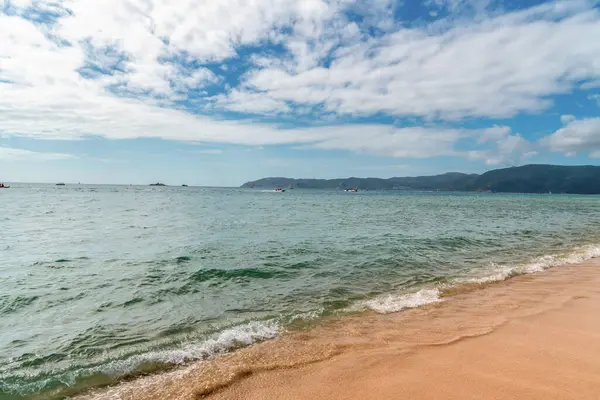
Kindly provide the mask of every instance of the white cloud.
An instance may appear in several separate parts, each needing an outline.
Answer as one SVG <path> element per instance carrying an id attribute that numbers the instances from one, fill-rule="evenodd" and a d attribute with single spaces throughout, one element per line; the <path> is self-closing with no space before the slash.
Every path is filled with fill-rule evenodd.
<path id="1" fill-rule="evenodd" d="M 515 165 L 537 155 L 537 151 L 532 149 L 537 145 L 529 141 L 517 134 L 512 134 L 511 128 L 503 126 L 497 126 L 483 130 L 477 143 L 487 143 L 493 147 L 481 150 L 473 150 L 466 153 L 468 158 L 475 160 L 480 160 L 484 161 L 486 165 Z"/>
<path id="2" fill-rule="evenodd" d="M 76 158 L 75 156 L 69 154 L 57 153 L 50 153 L 36 152 L 23 149 L 12 148 L 8 147 L 0 147 L 0 161 L 20 161 L 49 160 L 60 160 Z"/>
<path id="3" fill-rule="evenodd" d="M 478 143 L 486 143 L 492 141 L 496 141 L 504 138 L 508 136 L 511 132 L 511 128 L 506 126 L 493 126 L 495 127 L 488 128 L 483 131 L 479 139 Z"/>
<path id="4" fill-rule="evenodd" d="M 287 105 L 285 101 L 273 99 L 258 93 L 253 93 L 245 91 L 233 90 L 227 95 L 218 95 L 213 98 L 214 104 L 218 107 L 225 108 L 234 111 L 245 113 L 267 114 L 286 113 L 291 111 L 291 108 Z"/>
<path id="5" fill-rule="evenodd" d="M 568 114 L 560 116 L 560 119 L 563 124 L 566 124 L 572 122 L 574 119 L 575 121 L 575 116 Z"/>
<path id="6" fill-rule="evenodd" d="M 218 82 L 219 79 L 213 72 L 206 68 L 201 68 L 190 71 L 187 71 L 180 67 L 170 76 L 171 85 L 177 92 L 184 92 L 190 89 L 196 89 L 201 88 L 209 84 Z"/>
<path id="7" fill-rule="evenodd" d="M 541 143 L 552 151 L 563 153 L 568 156 L 572 156 L 578 153 L 589 153 L 590 157 L 595 158 L 596 155 L 600 154 L 600 118 L 589 118 L 587 119 L 575 120 L 571 121 L 548 137 L 542 139 Z"/>

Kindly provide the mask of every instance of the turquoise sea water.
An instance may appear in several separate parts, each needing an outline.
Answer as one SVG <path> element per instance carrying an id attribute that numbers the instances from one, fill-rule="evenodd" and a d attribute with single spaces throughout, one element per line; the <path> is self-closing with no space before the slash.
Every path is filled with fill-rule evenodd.
<path id="1" fill-rule="evenodd" d="M 370 309 L 380 312 L 392 312 L 438 300 L 439 290 L 462 283 L 501 280 L 518 273 L 537 272 L 549 267 L 600 255 L 600 196 L 386 192 L 356 192 L 289 190 L 284 193 L 246 189 L 180 188 L 175 187 L 14 185 L 0 193 L 0 256 L 0 399 L 61 396 L 137 374 L 202 359 L 278 335 L 294 324 L 317 321 L 324 316 Z"/>

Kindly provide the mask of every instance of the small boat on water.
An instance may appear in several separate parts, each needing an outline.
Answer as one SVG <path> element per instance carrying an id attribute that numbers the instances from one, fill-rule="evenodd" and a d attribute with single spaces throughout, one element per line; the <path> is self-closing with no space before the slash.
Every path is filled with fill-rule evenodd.
<path id="1" fill-rule="evenodd" d="M 273 191 L 278 192 L 285 192 L 285 189 L 279 188 L 277 188 Z"/>
<path id="2" fill-rule="evenodd" d="M 59 182 L 61 183 L 56 183 L 56 186 L 65 186 L 65 183 Z"/>
<path id="3" fill-rule="evenodd" d="M 9 185 L 5 185 L 2 183 L 0 183 L 0 189 L 7 189 L 11 187 Z"/>
<path id="4" fill-rule="evenodd" d="M 345 192 L 358 192 L 358 189 L 344 189 Z"/>

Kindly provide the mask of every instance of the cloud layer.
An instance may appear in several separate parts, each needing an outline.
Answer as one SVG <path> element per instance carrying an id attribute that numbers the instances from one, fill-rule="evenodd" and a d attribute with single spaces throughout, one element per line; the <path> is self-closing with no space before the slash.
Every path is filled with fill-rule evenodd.
<path id="1" fill-rule="evenodd" d="M 246 93 L 260 94 L 273 103 L 291 102 L 295 104 L 322 105 L 324 110 L 338 114 L 367 115 L 382 113 L 399 116 L 413 116 L 448 119 L 471 117 L 510 117 L 520 112 L 535 112 L 549 107 L 549 96 L 568 92 L 585 81 L 597 79 L 600 75 L 599 55 L 600 51 L 600 21 L 598 12 L 581 9 L 582 3 L 572 2 L 546 5 L 529 10 L 473 22 L 458 24 L 437 32 L 432 28 L 403 28 L 379 38 L 353 40 L 335 49 L 329 60 L 329 66 L 324 66 L 325 57 L 309 52 L 313 58 L 307 61 L 304 54 L 282 63 L 273 58 L 263 62 L 269 67 L 250 72 L 239 91 L 222 95 L 229 100 L 228 106 L 253 111 L 254 98 Z"/>
<path id="2" fill-rule="evenodd" d="M 495 165 L 520 162 L 545 149 L 562 153 L 585 152 L 600 156 L 599 120 L 563 116 L 564 127 L 536 144 L 504 126 L 470 130 L 456 128 L 460 121 L 472 118 L 501 118 L 547 110 L 554 95 L 595 88 L 600 79 L 600 14 L 592 2 L 578 0 L 545 4 L 514 12 L 493 12 L 486 1 L 425 2 L 422 6 L 431 8 L 430 15 L 444 15 L 425 22 L 403 19 L 395 2 L 384 0 L 351 1 L 347 0 L 274 0 L 256 1 L 230 0 L 110 0 L 83 2 L 67 0 L 5 0 L 0 5 L 0 133 L 38 138 L 72 139 L 95 135 L 115 139 L 149 137 L 173 140 L 252 145 L 287 144 L 307 148 L 343 150 L 402 158 L 459 156 Z M 357 123 L 355 119 L 382 115 L 394 118 L 414 117 L 423 122 L 420 126 Z M 273 121 L 307 117 L 320 123 L 302 128 L 285 126 Z M 472 12 L 467 19 L 456 13 L 466 7 Z"/>

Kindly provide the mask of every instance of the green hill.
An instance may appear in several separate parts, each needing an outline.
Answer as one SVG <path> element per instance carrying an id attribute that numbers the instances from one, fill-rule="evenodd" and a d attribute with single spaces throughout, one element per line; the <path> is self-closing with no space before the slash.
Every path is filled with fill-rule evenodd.
<path id="1" fill-rule="evenodd" d="M 242 187 L 264 188 L 287 187 L 317 189 L 334 189 L 357 188 L 365 190 L 429 190 L 452 191 L 481 191 L 531 193 L 547 193 L 600 194 L 600 166 L 525 165 L 525 166 L 492 170 L 480 175 L 476 174 L 448 173 L 432 176 L 406 177 L 397 177 L 386 179 L 374 178 L 318 179 L 296 179 L 280 177 L 263 178 L 256 181 L 245 183 Z"/>

